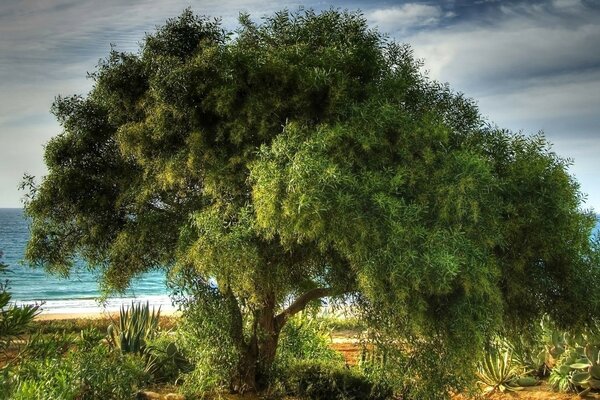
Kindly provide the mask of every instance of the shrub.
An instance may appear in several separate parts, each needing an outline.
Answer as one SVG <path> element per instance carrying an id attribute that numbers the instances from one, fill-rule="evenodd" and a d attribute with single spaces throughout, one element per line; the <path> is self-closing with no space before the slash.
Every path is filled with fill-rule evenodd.
<path id="1" fill-rule="evenodd" d="M 139 388 L 148 382 L 148 376 L 145 371 L 145 363 L 139 356 L 131 355 L 125 355 L 111 351 L 106 346 L 100 345 L 84 351 L 71 351 L 64 357 L 24 361 L 13 370 L 8 378 L 9 382 L 5 387 L 5 394 L 11 393 L 6 397 L 17 400 L 54 400 L 71 400 L 130 399 Z"/>
<path id="2" fill-rule="evenodd" d="M 301 360 L 338 361 L 343 361 L 343 356 L 338 352 L 332 349 L 329 345 L 331 341 L 331 330 L 326 322 L 307 316 L 306 314 L 300 313 L 288 321 L 281 331 L 277 359 L 278 365 L 286 365 Z"/>
<path id="3" fill-rule="evenodd" d="M 216 287 L 201 279 L 190 278 L 183 281 L 185 286 L 175 286 L 174 297 L 183 313 L 176 331 L 176 344 L 181 353 L 191 364 L 190 371 L 179 376 L 182 382 L 181 391 L 187 396 L 202 396 L 219 391 L 229 386 L 239 364 L 240 356 L 239 350 L 233 342 L 230 333 L 232 326 L 232 316 L 226 300 Z M 189 273 L 184 271 L 180 273 Z"/>
<path id="4" fill-rule="evenodd" d="M 504 392 L 522 390 L 522 387 L 518 386 L 517 381 L 518 377 L 518 367 L 513 361 L 511 350 L 501 349 L 498 345 L 489 349 L 483 360 L 478 367 L 477 375 L 479 379 L 478 383 L 484 394 L 490 394 L 496 391 Z"/>
<path id="5" fill-rule="evenodd" d="M 193 370 L 193 366 L 185 356 L 174 340 L 170 335 L 165 333 L 157 337 L 149 342 L 144 355 L 147 361 L 147 370 L 152 376 L 152 381 L 158 383 L 171 382 L 176 383 L 179 377 L 180 373 L 188 373 Z"/>
<path id="6" fill-rule="evenodd" d="M 59 333 L 45 334 L 37 333 L 30 337 L 24 353 L 28 358 L 35 359 L 43 359 L 55 357 L 65 354 L 77 341 L 75 334 Z"/>
<path id="7" fill-rule="evenodd" d="M 8 290 L 8 281 L 0 282 L 0 351 L 6 351 L 13 340 L 24 334 L 31 325 L 35 317 L 40 311 L 38 306 L 27 305 L 18 307 L 11 303 L 12 296 Z M 6 273 L 9 267 L 0 261 L 0 274 Z M 2 256 L 2 252 L 0 252 L 0 259 Z"/>
<path id="8" fill-rule="evenodd" d="M 380 400 L 389 399 L 392 394 L 390 388 L 375 383 L 356 370 L 341 366 L 339 363 L 307 361 L 297 363 L 289 369 L 289 391 L 302 399 L 319 400 Z"/>
<path id="9" fill-rule="evenodd" d="M 75 364 L 72 359 L 49 359 L 29 360 L 22 363 L 15 369 L 14 374 L 11 378 L 12 393 L 9 398 L 16 400 L 43 400 L 63 399 L 67 400 L 76 399 L 80 392 L 80 386 L 76 378 L 78 375 Z"/>

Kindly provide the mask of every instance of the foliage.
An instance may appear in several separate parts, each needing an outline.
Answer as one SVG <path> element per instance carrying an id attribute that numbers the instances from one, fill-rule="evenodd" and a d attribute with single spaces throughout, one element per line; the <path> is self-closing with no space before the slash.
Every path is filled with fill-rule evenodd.
<path id="1" fill-rule="evenodd" d="M 182 350 L 178 347 L 171 334 L 167 333 L 162 333 L 148 343 L 144 354 L 147 361 L 146 369 L 152 377 L 152 381 L 156 383 L 164 383 L 166 382 L 177 383 L 180 373 L 188 373 L 193 370 L 192 365 L 184 355 Z"/>
<path id="2" fill-rule="evenodd" d="M 28 334 L 40 333 L 44 334 L 61 333 L 72 333 L 79 335 L 82 330 L 88 330 L 92 329 L 99 332 L 104 332 L 104 336 L 106 334 L 108 326 L 115 322 L 109 318 L 100 318 L 88 319 L 82 318 L 78 319 L 37 320 L 27 331 Z M 159 322 L 159 329 L 165 331 L 173 328 L 177 317 L 161 315 Z"/>
<path id="3" fill-rule="evenodd" d="M 512 354 L 511 359 L 518 371 L 519 376 L 528 375 L 533 375 L 539 377 L 543 377 L 547 375 L 550 370 L 547 365 L 547 351 L 541 336 L 536 336 L 532 337 L 528 335 L 514 335 L 509 338 L 505 338 L 503 342 L 507 349 Z"/>
<path id="4" fill-rule="evenodd" d="M 481 359 L 482 351 L 476 347 L 468 347 L 461 341 L 470 341 L 475 344 L 476 339 L 465 334 L 460 338 L 460 342 L 448 342 L 448 332 L 441 331 L 426 337 L 422 335 L 411 333 L 408 320 L 399 319 L 392 323 L 387 316 L 374 308 L 367 308 L 362 317 L 370 327 L 362 338 L 363 350 L 359 364 L 363 372 L 374 381 L 382 382 L 393 389 L 396 394 L 404 399 L 418 399 L 429 400 L 450 399 L 452 393 L 475 394 L 474 379 L 476 375 L 476 363 Z"/>
<path id="5" fill-rule="evenodd" d="M 290 320 L 282 330 L 277 357 L 277 362 L 281 365 L 290 365 L 297 361 L 308 360 L 318 360 L 322 362 L 335 361 L 343 361 L 342 355 L 330 347 L 331 339 L 331 328 L 328 327 L 326 322 L 302 313 Z"/>
<path id="6" fill-rule="evenodd" d="M 305 360 L 294 365 L 289 374 L 291 392 L 302 399 L 321 400 L 382 400 L 389 399 L 392 394 L 391 390 L 384 386 L 375 384 L 356 370 L 344 367 L 339 364 L 325 361 Z"/>
<path id="7" fill-rule="evenodd" d="M 233 373 L 232 385 L 239 391 L 256 389 L 274 361 L 280 332 L 290 317 L 321 297 L 348 295 L 361 298 L 368 309 L 377 309 L 380 333 L 421 347 L 397 360 L 419 359 L 420 391 L 435 384 L 436 392 L 463 385 L 474 370 L 478 349 L 503 325 L 517 329 L 548 313 L 560 327 L 586 325 L 589 315 L 600 315 L 598 248 L 590 247 L 589 234 L 595 222 L 593 214 L 580 211 L 583 196 L 568 169 L 568 161 L 554 154 L 544 137 L 515 134 L 486 124 L 473 101 L 424 76 L 409 47 L 398 45 L 370 28 L 361 13 L 336 11 L 278 12 L 257 24 L 243 14 L 236 32 L 226 32 L 217 22 L 187 11 L 144 38 L 138 53 L 111 52 L 91 75 L 95 82 L 88 96 L 58 97 L 52 109 L 64 130 L 46 145 L 45 158 L 49 173 L 38 186 L 31 178 L 23 183 L 31 189 L 26 211 L 33 221 L 26 256 L 29 261 L 58 274 L 68 275 L 76 254 L 102 272 L 104 288 L 122 291 L 142 271 L 158 268 L 191 269 L 211 283 L 222 307 L 208 309 L 225 340 L 219 345 L 231 347 L 221 359 L 202 344 L 197 359 L 223 362 L 222 369 Z"/>
<path id="8" fill-rule="evenodd" d="M 8 281 L 0 282 L 0 352 L 4 352 L 10 345 L 13 340 L 24 334 L 31 325 L 35 317 L 40 311 L 38 306 L 32 305 L 16 306 L 10 302 L 12 297 L 8 289 Z M 8 267 L 0 261 L 0 275 L 7 272 Z M 0 252 L 0 259 L 2 256 L 2 252 Z"/>
<path id="9" fill-rule="evenodd" d="M 479 379 L 478 383 L 486 395 L 498 391 L 502 392 L 523 390 L 523 388 L 518 386 L 516 381 L 519 375 L 518 367 L 513 362 L 511 350 L 501 349 L 498 347 L 492 347 L 487 351 L 483 361 L 479 365 L 477 375 Z"/>
<path id="10" fill-rule="evenodd" d="M 139 304 L 132 303 L 131 307 L 121 306 L 118 325 L 110 324 L 107 330 L 108 334 L 107 338 L 110 345 L 124 353 L 143 353 L 147 340 L 152 339 L 157 333 L 160 314 L 160 310 L 150 309 L 148 301 L 146 304 L 138 303 Z"/>
<path id="11" fill-rule="evenodd" d="M 191 366 L 183 371 L 182 378 L 182 392 L 192 397 L 214 393 L 230 386 L 230 378 L 234 375 L 239 361 L 240 355 L 229 334 L 231 327 L 231 316 L 227 311 L 227 302 L 216 288 L 209 283 L 201 279 L 185 278 L 181 283 L 176 294 L 176 299 L 183 313 L 175 332 L 176 344 L 183 357 L 190 362 Z"/>
<path id="12" fill-rule="evenodd" d="M 89 329 L 94 329 L 102 332 L 106 332 L 108 327 L 112 322 L 109 318 L 105 318 L 86 319 L 82 318 L 81 319 L 47 320 L 42 320 L 36 321 L 34 325 L 30 327 L 27 333 L 31 334 L 35 333 L 46 334 L 60 333 L 65 334 L 79 334 L 82 330 Z"/>
<path id="13" fill-rule="evenodd" d="M 37 333 L 31 336 L 24 351 L 27 358 L 36 359 L 44 359 L 52 357 L 58 357 L 64 354 L 75 345 L 77 339 L 74 334 L 60 333 L 45 334 Z"/>
<path id="14" fill-rule="evenodd" d="M 591 391 L 600 391 L 600 331 L 596 325 L 595 329 L 589 329 L 583 333 L 577 334 L 566 332 L 554 333 L 561 345 L 561 350 L 557 356 L 556 361 L 549 378 L 549 383 L 557 390 L 565 392 L 577 392 L 582 395 L 584 395 Z"/>
<path id="15" fill-rule="evenodd" d="M 90 400 L 111 399 L 130 399 L 138 388 L 146 383 L 148 378 L 144 370 L 144 363 L 142 359 L 133 355 L 122 355 L 117 352 L 110 351 L 106 346 L 100 345 L 84 351 L 71 351 L 64 357 L 50 357 L 42 359 L 29 359 L 18 365 L 10 372 L 9 381 L 4 387 L 5 393 L 9 394 L 7 398 L 18 400 L 48 400 L 53 399 L 67 400 L 86 399 Z"/>

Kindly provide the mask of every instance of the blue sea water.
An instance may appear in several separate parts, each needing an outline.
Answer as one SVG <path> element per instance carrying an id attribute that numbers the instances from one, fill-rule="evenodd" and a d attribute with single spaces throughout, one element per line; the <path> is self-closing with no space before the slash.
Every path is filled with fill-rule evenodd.
<path id="1" fill-rule="evenodd" d="M 68 279 L 48 275 L 42 269 L 29 267 L 23 263 L 23 258 L 26 244 L 29 238 L 28 222 L 23 213 L 22 209 L 0 209 L 0 250 L 3 254 L 1 261 L 8 266 L 9 272 L 0 278 L 9 280 L 10 291 L 14 300 L 18 303 L 28 304 L 43 301 L 43 309 L 47 312 L 59 313 L 80 312 L 97 312 L 101 306 L 95 301 L 100 295 L 98 283 L 98 275 L 82 267 L 76 269 Z M 167 289 L 165 276 L 163 272 L 153 271 L 134 281 L 130 290 L 121 297 L 109 299 L 105 306 L 110 310 L 119 307 L 121 303 L 128 303 L 132 301 L 148 301 L 153 304 L 166 308 L 171 307 Z"/>

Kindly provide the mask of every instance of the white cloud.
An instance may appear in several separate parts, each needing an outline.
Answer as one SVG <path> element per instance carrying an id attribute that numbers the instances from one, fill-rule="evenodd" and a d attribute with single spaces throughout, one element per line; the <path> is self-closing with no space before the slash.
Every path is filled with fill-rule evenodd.
<path id="1" fill-rule="evenodd" d="M 597 160 L 600 149 L 600 54 L 597 50 L 600 42 L 600 13 L 578 1 L 556 0 L 551 2 L 534 4 L 502 5 L 500 11 L 488 20 L 465 19 L 451 26 L 435 27 L 398 38 L 412 44 L 417 57 L 425 59 L 425 67 L 433 78 L 449 83 L 453 89 L 462 91 L 477 100 L 482 114 L 502 127 L 532 133 L 542 130 L 555 145 L 556 153 L 576 160 L 572 170 L 581 182 L 583 192 L 590 194 L 587 204 L 600 211 L 600 171 Z"/>
<path id="2" fill-rule="evenodd" d="M 600 41 L 600 24 L 584 23 L 576 27 L 536 24 L 520 19 L 510 19 L 497 25 L 480 27 L 481 26 L 462 25 L 442 30 L 421 32 L 407 39 L 414 45 L 416 55 L 425 59 L 433 77 L 446 79 L 464 86 L 480 85 L 481 81 L 490 82 L 501 79 L 504 84 L 511 81 L 528 79 L 536 76 L 557 73 L 587 66 L 594 66 L 600 64 L 600 54 L 597 50 L 597 46 Z"/>
<path id="3" fill-rule="evenodd" d="M 580 0 L 553 0 L 552 3 L 555 8 L 563 10 L 568 9 L 579 8 L 583 5 L 582 4 Z"/>
<path id="4" fill-rule="evenodd" d="M 267 4 L 258 0 L 205 0 L 199 1 L 183 0 L 164 1 L 158 0 L 106 0 L 102 2 L 91 0 L 48 0 L 44 1 L 0 1 L 0 95 L 0 207 L 17 207 L 20 195 L 16 189 L 24 171 L 39 176 L 47 173 L 43 163 L 43 145 L 53 136 L 60 132 L 58 124 L 50 114 L 49 109 L 56 95 L 86 94 L 93 83 L 85 78 L 86 72 L 94 70 L 97 61 L 108 54 L 111 42 L 116 44 L 118 50 L 135 51 L 146 32 L 151 32 L 167 18 L 179 15 L 186 7 L 191 6 L 194 12 L 214 17 L 223 17 L 223 24 L 232 29 L 240 11 L 250 12 L 255 19 L 287 6 L 293 10 L 295 5 L 288 1 L 274 2 Z"/>
<path id="5" fill-rule="evenodd" d="M 390 33 L 392 32 L 405 31 L 409 29 L 433 25 L 437 23 L 443 18 L 444 14 L 440 7 L 430 5 L 415 3 L 407 3 L 400 6 L 395 6 L 387 8 L 377 9 L 370 12 L 365 16 L 372 24 L 377 26 L 381 31 Z"/>

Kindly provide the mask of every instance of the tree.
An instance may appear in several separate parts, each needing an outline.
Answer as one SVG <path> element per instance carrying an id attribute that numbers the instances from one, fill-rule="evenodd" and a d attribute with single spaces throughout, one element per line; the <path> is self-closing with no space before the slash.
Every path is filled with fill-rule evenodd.
<path id="1" fill-rule="evenodd" d="M 468 364 L 487 335 L 502 324 L 525 322 L 549 312 L 560 324 L 579 324 L 598 312 L 597 266 L 591 265 L 589 236 L 594 217 L 580 210 L 582 194 L 567 170 L 568 163 L 554 154 L 541 135 L 530 138 L 485 125 L 474 102 L 423 75 L 408 46 L 395 44 L 370 28 L 360 13 L 329 11 L 279 12 L 257 24 L 244 14 L 235 35 L 222 29 L 218 21 L 196 16 L 189 10 L 146 37 L 138 53 L 111 52 L 92 75 L 95 84 L 88 96 L 57 97 L 52 109 L 65 130 L 46 146 L 45 159 L 49 172 L 39 186 L 33 185 L 26 209 L 33 222 L 26 258 L 54 272 L 67 275 L 77 255 L 102 272 L 104 287 L 120 291 L 141 272 L 161 267 L 192 271 L 216 285 L 230 316 L 230 338 L 242 356 L 231 386 L 238 391 L 258 389 L 275 357 L 279 333 L 289 318 L 315 300 L 351 295 L 406 332 L 439 339 Z"/>

